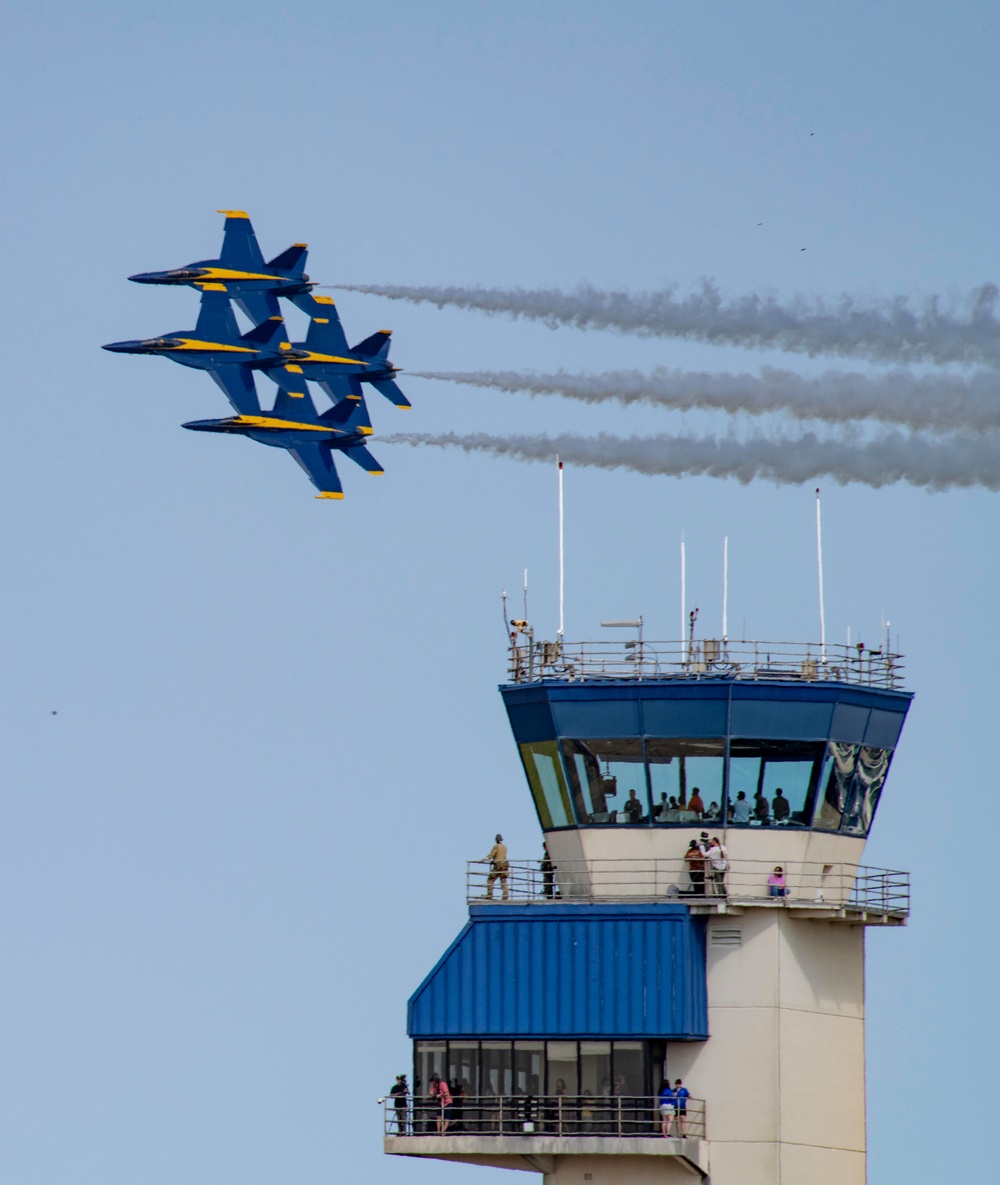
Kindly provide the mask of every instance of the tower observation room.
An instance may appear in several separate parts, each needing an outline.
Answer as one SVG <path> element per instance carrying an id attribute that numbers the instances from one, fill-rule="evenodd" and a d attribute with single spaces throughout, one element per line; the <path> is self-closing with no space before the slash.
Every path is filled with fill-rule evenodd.
<path id="1" fill-rule="evenodd" d="M 466 865 L 468 921 L 408 1001 L 407 1026 L 413 1045 L 412 1095 L 386 1106 L 385 1151 L 541 1172 L 547 1179 L 644 1182 L 701 1179 L 720 1185 L 864 1185 L 866 1160 L 864 1078 L 864 944 L 867 929 L 904 926 L 909 913 L 909 877 L 861 863 L 912 697 L 902 686 L 902 658 L 887 648 L 707 640 L 680 643 L 539 643 L 521 622 L 510 638 L 507 681 L 499 687 L 546 848 L 531 859 L 508 858 L 505 850 Z"/>

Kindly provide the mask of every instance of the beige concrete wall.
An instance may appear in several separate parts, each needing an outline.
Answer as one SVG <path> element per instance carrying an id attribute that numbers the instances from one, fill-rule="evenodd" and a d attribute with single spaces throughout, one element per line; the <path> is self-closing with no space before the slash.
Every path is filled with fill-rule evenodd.
<path id="1" fill-rule="evenodd" d="M 693 1095 L 705 1097 L 713 1185 L 863 1185 L 865 1179 L 864 934 L 862 927 L 796 918 L 782 911 L 749 909 L 743 916 L 710 919 L 707 960 L 710 1038 L 706 1043 L 670 1044 L 667 1069 L 670 1077 L 683 1077 Z M 741 927 L 742 946 L 714 946 L 710 940 L 713 928 Z"/>
<path id="2" fill-rule="evenodd" d="M 582 1185 L 589 1180 L 595 1185 L 691 1185 L 700 1179 L 700 1175 L 668 1158 L 631 1156 L 620 1157 L 604 1156 L 561 1156 L 556 1159 L 553 1173 L 546 1172 L 543 1179 L 545 1185 Z"/>

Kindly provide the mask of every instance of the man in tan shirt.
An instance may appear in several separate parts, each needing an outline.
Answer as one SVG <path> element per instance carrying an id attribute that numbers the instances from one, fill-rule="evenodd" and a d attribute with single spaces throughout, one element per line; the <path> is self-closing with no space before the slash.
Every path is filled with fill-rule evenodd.
<path id="1" fill-rule="evenodd" d="M 508 900 L 508 888 L 507 884 L 509 868 L 507 857 L 507 849 L 502 839 L 502 835 L 496 834 L 496 843 L 484 859 L 492 867 L 487 879 L 487 898 L 493 899 L 493 882 L 499 878 L 501 883 L 502 900 Z"/>

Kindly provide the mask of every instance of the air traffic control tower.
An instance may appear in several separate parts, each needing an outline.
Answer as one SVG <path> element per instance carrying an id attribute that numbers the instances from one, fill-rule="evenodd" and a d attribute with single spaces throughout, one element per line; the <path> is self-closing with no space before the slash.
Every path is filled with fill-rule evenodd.
<path id="1" fill-rule="evenodd" d="M 540 1172 L 547 1184 L 708 1180 L 713 1185 L 864 1185 L 866 1178 L 864 963 L 866 928 L 904 925 L 909 909 L 908 875 L 862 865 L 864 849 L 912 696 L 900 687 L 900 657 L 883 649 L 730 642 L 598 644 L 537 643 L 526 631 L 512 638 L 508 682 L 500 687 L 550 859 L 510 860 L 505 877 L 479 861 L 467 866 L 468 922 L 408 1001 L 408 1031 L 415 1048 L 410 1106 L 386 1105 L 385 1152 Z M 657 1096 L 662 1082 L 680 1078 L 690 1093 L 682 1113 L 662 1117 Z M 451 1087 L 449 1108 L 429 1093 L 435 1073 Z M 726 854 L 704 857 L 717 836 Z"/>

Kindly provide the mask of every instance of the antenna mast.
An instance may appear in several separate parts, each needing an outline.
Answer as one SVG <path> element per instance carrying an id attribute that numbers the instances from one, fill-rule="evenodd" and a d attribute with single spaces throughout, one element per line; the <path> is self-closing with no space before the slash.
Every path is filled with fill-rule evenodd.
<path id="1" fill-rule="evenodd" d="M 559 529 L 559 616 L 558 639 L 562 640 L 564 632 L 564 506 L 563 483 L 563 462 L 557 458 L 558 468 L 558 507 Z"/>
<path id="2" fill-rule="evenodd" d="M 727 641 L 728 635 L 728 536 L 724 536 L 724 543 L 723 566 L 723 601 L 722 624 L 722 639 L 724 643 Z"/>
<path id="3" fill-rule="evenodd" d="M 686 645 L 685 641 L 687 629 L 686 600 L 686 573 L 684 533 L 682 529 L 680 545 L 680 606 L 681 628 L 680 634 L 681 638 L 681 662 L 686 662 Z"/>
<path id="4" fill-rule="evenodd" d="M 822 662 L 826 664 L 825 631 L 825 617 L 823 571 L 822 541 L 821 518 L 820 489 L 816 487 L 816 526 L 817 548 L 818 576 L 819 607 L 820 617 L 821 649 Z"/>

